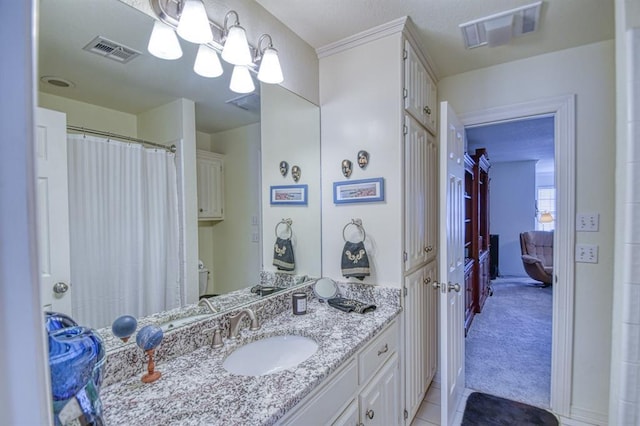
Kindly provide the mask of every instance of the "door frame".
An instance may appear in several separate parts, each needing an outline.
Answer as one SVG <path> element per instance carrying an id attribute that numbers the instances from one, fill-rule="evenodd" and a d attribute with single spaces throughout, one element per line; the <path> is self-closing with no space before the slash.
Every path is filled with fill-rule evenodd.
<path id="1" fill-rule="evenodd" d="M 554 115 L 554 140 L 556 200 L 556 223 L 554 235 L 554 279 L 553 292 L 552 326 L 551 377 L 550 407 L 552 411 L 563 416 L 570 416 L 572 381 L 573 335 L 575 268 L 574 258 L 575 236 L 575 164 L 576 160 L 575 121 L 575 95 L 572 94 L 489 108 L 481 111 L 457 114 L 465 127 L 504 121 L 510 121 L 540 115 Z M 557 285 L 557 283 L 566 283 L 566 285 Z"/>

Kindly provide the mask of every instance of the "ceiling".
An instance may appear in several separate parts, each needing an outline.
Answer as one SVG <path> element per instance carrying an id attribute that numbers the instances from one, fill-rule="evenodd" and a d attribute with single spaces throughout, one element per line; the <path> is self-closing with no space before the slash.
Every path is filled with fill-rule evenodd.
<path id="1" fill-rule="evenodd" d="M 486 148 L 489 159 L 493 163 L 516 161 L 537 161 L 536 170 L 541 173 L 549 173 L 554 171 L 554 117 L 546 116 L 499 123 L 474 127 L 466 129 L 468 151 L 472 153 L 479 148 Z"/>
<path id="2" fill-rule="evenodd" d="M 534 0 L 302 0 L 255 0 L 310 45 L 317 49 L 363 31 L 403 16 L 410 16 L 416 25 L 422 46 L 431 58 L 438 78 L 452 75 L 532 56 L 614 38 L 614 0 L 567 0 L 543 1 L 539 31 L 515 39 L 508 45 L 493 48 L 483 47 L 468 50 L 464 48 L 459 24 L 532 3 Z"/>

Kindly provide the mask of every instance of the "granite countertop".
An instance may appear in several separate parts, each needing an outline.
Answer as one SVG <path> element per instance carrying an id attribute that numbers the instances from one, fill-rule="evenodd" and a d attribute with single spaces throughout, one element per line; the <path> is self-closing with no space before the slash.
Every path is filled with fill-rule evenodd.
<path id="1" fill-rule="evenodd" d="M 272 425 L 307 395 L 324 379 L 334 371 L 399 314 L 402 309 L 396 304 L 381 304 L 375 311 L 366 314 L 344 313 L 312 298 L 308 302 L 307 315 L 295 316 L 290 310 L 279 314 L 266 321 L 258 332 L 242 328 L 237 343 L 225 340 L 225 348 L 215 349 L 206 346 L 174 359 L 156 364 L 156 370 L 163 374 L 157 382 L 149 384 L 142 383 L 139 375 L 105 387 L 100 391 L 104 410 L 104 419 L 107 425 L 257 425 Z M 313 338 L 320 346 L 315 354 L 292 369 L 264 376 L 240 376 L 229 373 L 222 366 L 223 359 L 236 348 L 259 338 L 287 334 L 295 334 Z"/>

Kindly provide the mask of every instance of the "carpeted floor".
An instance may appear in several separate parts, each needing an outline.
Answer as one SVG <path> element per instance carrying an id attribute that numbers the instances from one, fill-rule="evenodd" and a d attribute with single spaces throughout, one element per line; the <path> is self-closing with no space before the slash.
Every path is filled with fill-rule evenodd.
<path id="1" fill-rule="evenodd" d="M 550 398 L 551 348 L 552 316 L 552 287 L 541 288 L 539 284 L 528 278 L 504 277 L 492 281 L 493 296 L 488 298 L 481 313 L 475 315 L 466 339 L 466 387 L 475 390 L 548 409 Z"/>

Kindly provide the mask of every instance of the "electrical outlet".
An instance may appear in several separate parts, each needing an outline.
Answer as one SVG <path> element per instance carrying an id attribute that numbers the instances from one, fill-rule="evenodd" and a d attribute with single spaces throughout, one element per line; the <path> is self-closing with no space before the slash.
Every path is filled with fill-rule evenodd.
<path id="1" fill-rule="evenodd" d="M 576 226 L 576 230 L 586 232 L 597 232 L 599 229 L 599 213 L 580 213 L 577 215 Z"/>
<path id="2" fill-rule="evenodd" d="M 259 225 L 259 221 L 258 216 L 254 215 L 253 215 L 251 219 L 251 223 L 254 227 L 255 226 Z"/>
<path id="3" fill-rule="evenodd" d="M 585 263 L 598 263 L 598 246 L 590 244 L 576 244 L 576 262 Z"/>
<path id="4" fill-rule="evenodd" d="M 254 232 L 253 234 L 252 232 L 252 242 L 258 243 L 260 240 L 259 234 L 258 232 Z"/>

